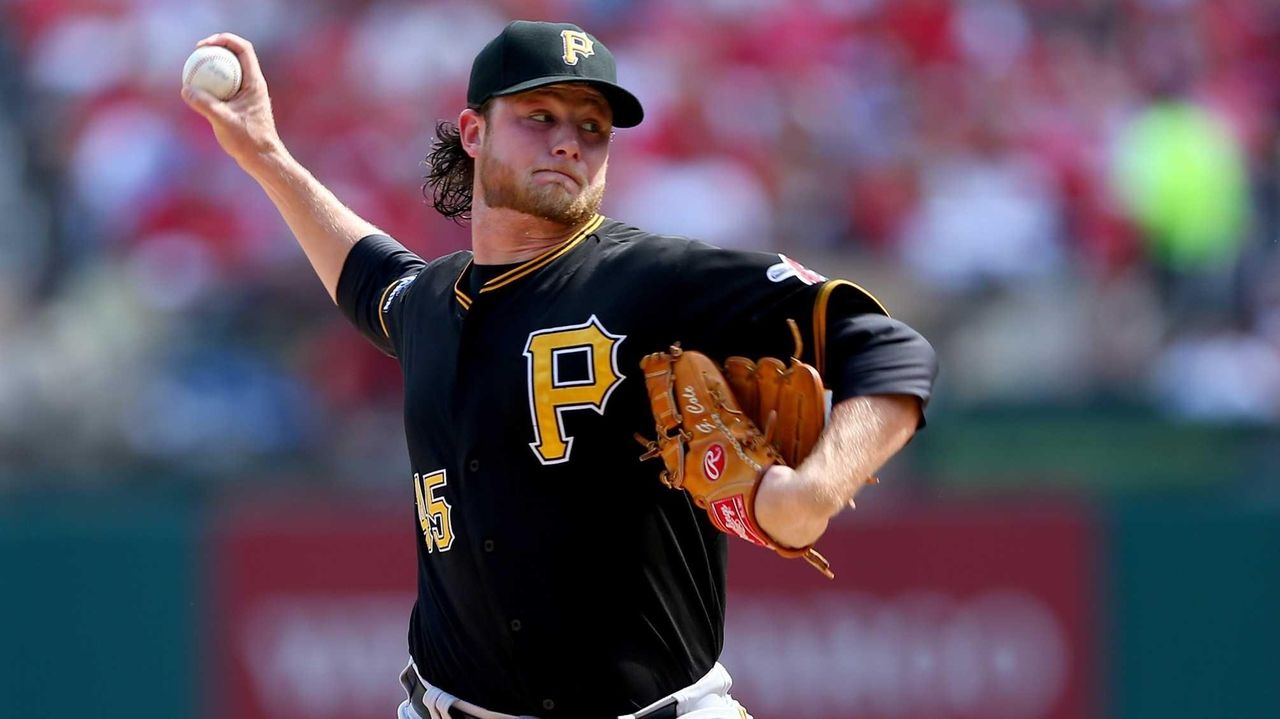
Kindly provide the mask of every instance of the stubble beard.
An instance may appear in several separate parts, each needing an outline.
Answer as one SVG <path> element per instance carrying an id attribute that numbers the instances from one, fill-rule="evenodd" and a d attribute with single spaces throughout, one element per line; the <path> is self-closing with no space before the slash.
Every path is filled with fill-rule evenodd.
<path id="1" fill-rule="evenodd" d="M 481 157 L 477 167 L 485 204 L 492 208 L 504 208 L 557 223 L 567 227 L 573 227 L 585 222 L 596 214 L 602 202 L 605 186 L 604 182 L 588 186 L 575 196 L 559 183 L 534 184 L 531 179 L 521 184 L 510 166 L 490 156 Z"/>

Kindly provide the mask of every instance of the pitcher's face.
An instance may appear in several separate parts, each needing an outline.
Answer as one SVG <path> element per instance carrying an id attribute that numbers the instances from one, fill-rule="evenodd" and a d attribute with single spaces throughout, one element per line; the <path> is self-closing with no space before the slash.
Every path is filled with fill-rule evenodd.
<path id="1" fill-rule="evenodd" d="M 612 132 L 610 107 L 599 92 L 584 83 L 565 83 L 538 88 L 527 92 L 495 98 L 487 114 L 483 141 L 476 155 L 476 171 L 483 202 L 491 208 L 505 208 L 569 226 L 580 224 L 597 213 L 605 192 L 608 152 Z"/>

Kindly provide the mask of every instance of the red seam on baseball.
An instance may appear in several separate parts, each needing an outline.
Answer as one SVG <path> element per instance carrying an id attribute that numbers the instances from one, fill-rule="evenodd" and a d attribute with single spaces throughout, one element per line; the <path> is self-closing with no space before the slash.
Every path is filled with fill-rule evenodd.
<path id="1" fill-rule="evenodd" d="M 191 67 L 185 80 L 185 84 L 190 84 L 192 79 L 198 70 L 212 58 L 207 56 L 200 59 Z"/>
<path id="2" fill-rule="evenodd" d="M 199 69 L 205 64 L 218 59 L 216 56 L 207 56 L 198 60 L 192 67 L 185 79 L 184 84 L 190 84 L 192 79 Z M 239 68 L 237 66 L 237 72 L 232 73 L 233 85 L 238 83 L 236 82 Z"/>

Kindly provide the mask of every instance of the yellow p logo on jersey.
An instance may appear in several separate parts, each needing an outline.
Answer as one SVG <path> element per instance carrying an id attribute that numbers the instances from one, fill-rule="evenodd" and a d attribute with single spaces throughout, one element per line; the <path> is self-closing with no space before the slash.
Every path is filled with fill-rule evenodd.
<path id="1" fill-rule="evenodd" d="M 618 372 L 617 357 L 618 346 L 625 336 L 610 334 L 593 314 L 586 322 L 578 325 L 539 330 L 530 334 L 524 353 L 528 362 L 528 390 L 535 441 L 529 445 L 543 465 L 560 464 L 569 459 L 573 438 L 566 435 L 562 417 L 563 412 L 579 409 L 592 409 L 602 416 L 611 393 L 625 377 Z M 561 364 L 573 364 L 573 359 L 580 360 L 583 377 L 562 377 Z"/>
<path id="2" fill-rule="evenodd" d="M 586 33 L 572 30 L 565 30 L 561 33 L 564 51 L 563 58 L 565 63 L 569 65 L 576 65 L 580 56 L 587 57 L 594 55 L 594 43 Z"/>

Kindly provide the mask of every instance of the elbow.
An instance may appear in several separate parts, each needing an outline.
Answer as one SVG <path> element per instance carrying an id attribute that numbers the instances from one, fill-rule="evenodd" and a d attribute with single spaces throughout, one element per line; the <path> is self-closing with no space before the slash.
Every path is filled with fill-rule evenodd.
<path id="1" fill-rule="evenodd" d="M 857 396 L 896 396 L 913 398 L 917 426 L 923 426 L 923 412 L 931 397 L 939 366 L 937 354 L 932 345 L 918 332 L 901 321 L 880 315 L 863 314 L 841 320 L 835 332 L 835 339 L 829 346 L 828 367 L 833 368 L 830 383 L 836 403 Z"/>

